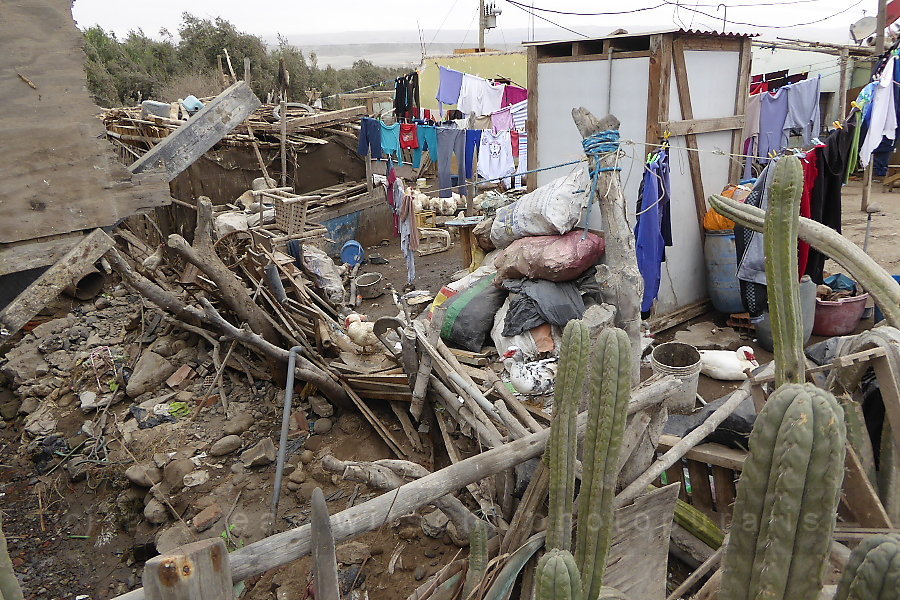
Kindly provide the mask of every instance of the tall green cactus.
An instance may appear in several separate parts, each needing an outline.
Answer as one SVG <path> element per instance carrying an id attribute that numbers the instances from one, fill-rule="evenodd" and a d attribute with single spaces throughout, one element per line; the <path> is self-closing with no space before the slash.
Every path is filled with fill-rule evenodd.
<path id="1" fill-rule="evenodd" d="M 581 600 L 583 596 L 581 579 L 574 558 L 569 551 L 557 549 L 551 549 L 540 559 L 537 568 L 537 600 Z"/>
<path id="2" fill-rule="evenodd" d="M 484 578 L 488 564 L 488 534 L 487 527 L 484 521 L 478 520 L 475 524 L 470 533 L 469 540 L 469 562 L 464 584 L 461 598 L 465 600 Z"/>
<path id="3" fill-rule="evenodd" d="M 601 588 L 613 527 L 613 505 L 620 453 L 631 390 L 631 346 L 627 334 L 619 328 L 605 328 L 600 333 L 592 361 L 592 374 L 587 429 L 585 434 L 583 462 L 584 470 L 579 501 L 579 523 L 576 541 L 575 559 L 581 574 L 586 598 L 596 598 Z"/>
<path id="4" fill-rule="evenodd" d="M 550 471 L 549 499 L 549 513 L 546 548 L 570 550 L 573 524 L 573 512 L 577 439 L 576 421 L 578 404 L 584 386 L 590 351 L 589 328 L 582 320 L 572 320 L 566 325 L 563 335 L 557 379 L 554 394 L 554 404 L 550 435 L 544 457 Z"/>
<path id="5" fill-rule="evenodd" d="M 870 294 L 882 310 L 889 325 L 895 328 L 900 328 L 900 284 L 892 278 L 890 274 L 858 246 L 829 227 L 802 216 L 799 220 L 799 237 L 813 247 L 835 261 Z M 765 212 L 760 209 L 723 196 L 714 195 L 709 198 L 710 205 L 719 213 L 747 228 L 757 231 L 763 231 L 764 227 Z"/>
<path id="6" fill-rule="evenodd" d="M 730 538 L 725 550 L 720 600 L 815 600 L 821 587 L 833 530 L 843 474 L 846 435 L 842 408 L 831 394 L 808 384 L 785 384 L 770 396 L 756 421 L 749 441 L 750 449 L 738 486 Z"/>
<path id="7" fill-rule="evenodd" d="M 800 201 L 804 184 L 803 173 L 799 158 L 795 156 L 787 156 L 780 159 L 774 166 L 773 182 L 769 189 L 769 205 L 765 220 L 764 237 L 766 278 L 773 338 L 776 382 L 779 386 L 786 383 L 802 383 L 805 379 L 805 359 L 803 351 L 804 338 L 799 296 L 797 247 Z"/>
<path id="8" fill-rule="evenodd" d="M 900 600 L 900 535 L 892 534 L 890 535 L 874 535 L 865 539 L 853 551 L 841 577 L 834 600 Z"/>

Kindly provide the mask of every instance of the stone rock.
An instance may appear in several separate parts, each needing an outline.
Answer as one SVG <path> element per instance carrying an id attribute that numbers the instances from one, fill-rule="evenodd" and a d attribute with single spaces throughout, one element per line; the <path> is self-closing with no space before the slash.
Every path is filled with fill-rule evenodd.
<path id="1" fill-rule="evenodd" d="M 110 306 L 110 300 L 104 296 L 100 296 L 95 300 L 94 305 L 95 310 L 102 310 Z"/>
<path id="2" fill-rule="evenodd" d="M 0 404 L 0 418 L 7 420 L 14 419 L 19 411 L 20 403 L 15 397 Z"/>
<path id="3" fill-rule="evenodd" d="M 167 508 L 159 501 L 153 498 L 145 505 L 143 513 L 145 518 L 149 523 L 157 525 L 165 523 L 168 519 L 169 515 Z"/>
<path id="4" fill-rule="evenodd" d="M 54 417 L 49 404 L 44 404 L 25 418 L 24 424 L 25 430 L 33 436 L 37 437 L 50 434 L 55 430 L 58 420 Z"/>
<path id="5" fill-rule="evenodd" d="M 192 523 L 193 528 L 198 532 L 204 531 L 210 528 L 217 521 L 221 518 L 223 513 L 222 509 L 218 503 L 215 503 L 205 508 L 193 518 Z"/>
<path id="6" fill-rule="evenodd" d="M 244 465 L 248 467 L 263 466 L 271 463 L 275 461 L 277 453 L 274 443 L 270 437 L 265 437 L 252 447 L 242 453 L 240 458 Z"/>
<path id="7" fill-rule="evenodd" d="M 305 449 L 310 451 L 314 453 L 322 449 L 325 446 L 326 440 L 323 436 L 312 435 L 304 443 Z"/>
<path id="8" fill-rule="evenodd" d="M 339 421 L 339 427 L 345 434 L 353 434 L 357 433 L 363 429 L 362 419 L 354 413 L 344 412 Z"/>
<path id="9" fill-rule="evenodd" d="M 38 398 L 34 397 L 27 397 L 22 400 L 22 402 L 16 406 L 18 406 L 18 413 L 25 415 L 29 415 L 35 411 L 40 407 L 40 402 Z"/>
<path id="10" fill-rule="evenodd" d="M 309 502 L 313 493 L 319 486 L 315 481 L 308 481 L 301 484 L 297 494 Z"/>
<path id="11" fill-rule="evenodd" d="M 317 395 L 311 395 L 308 399 L 313 412 L 320 417 L 331 417 L 334 413 L 334 408 L 329 402 L 322 397 Z"/>
<path id="12" fill-rule="evenodd" d="M 132 465 L 125 470 L 125 477 L 134 484 L 139 486 L 148 488 L 161 481 L 163 477 L 161 470 L 154 465 L 144 463 Z"/>
<path id="13" fill-rule="evenodd" d="M 425 578 L 427 572 L 426 568 L 422 565 L 418 565 L 414 571 L 414 578 L 416 581 L 420 581 Z"/>
<path id="14" fill-rule="evenodd" d="M 178 351 L 173 348 L 173 343 L 177 340 L 171 336 L 160 336 L 149 347 L 150 351 L 167 358 L 172 356 Z"/>
<path id="15" fill-rule="evenodd" d="M 163 478 L 166 484 L 175 489 L 181 489 L 184 483 L 184 476 L 193 471 L 195 468 L 194 462 L 187 458 L 179 458 L 173 460 L 166 465 L 163 472 Z"/>
<path id="16" fill-rule="evenodd" d="M 308 449 L 304 449 L 300 454 L 299 459 L 301 463 L 305 465 L 311 463 L 314 459 L 314 453 Z"/>
<path id="17" fill-rule="evenodd" d="M 447 528 L 450 519 L 440 510 L 435 510 L 423 516 L 422 523 L 422 529 L 427 536 L 434 538 L 442 537 Z"/>
<path id="18" fill-rule="evenodd" d="M 7 362 L 2 368 L 2 372 L 19 384 L 33 380 L 40 375 L 45 375 L 49 372 L 49 367 L 45 361 L 44 356 L 35 345 L 20 345 L 19 348 L 12 348 L 6 355 Z"/>
<path id="19" fill-rule="evenodd" d="M 463 535 L 456 529 L 455 525 L 452 522 L 447 525 L 447 533 L 452 543 L 457 546 L 461 548 L 467 547 L 469 543 L 468 537 Z"/>
<path id="20" fill-rule="evenodd" d="M 240 448 L 242 444 L 242 440 L 239 435 L 228 435 L 220 439 L 213 444 L 209 451 L 209 456 L 223 456 L 231 453 Z"/>
<path id="21" fill-rule="evenodd" d="M 224 427 L 224 432 L 229 435 L 239 435 L 247 430 L 254 424 L 255 420 L 251 414 L 245 412 L 241 412 L 236 414 L 230 419 L 226 423 Z"/>
<path id="22" fill-rule="evenodd" d="M 74 393 L 70 392 L 63 394 L 57 401 L 58 406 L 63 407 L 67 407 L 74 403 L 78 398 Z"/>
<path id="23" fill-rule="evenodd" d="M 332 430 L 333 424 L 331 419 L 327 418 L 321 418 L 316 420 L 313 429 L 314 433 L 321 435 L 326 434 Z"/>
<path id="24" fill-rule="evenodd" d="M 152 460 L 157 467 L 161 469 L 167 465 L 170 460 L 168 455 L 163 452 L 158 452 L 153 454 Z"/>
<path id="25" fill-rule="evenodd" d="M 58 319 L 54 319 L 41 324 L 34 328 L 31 333 L 37 338 L 41 338 L 45 336 L 60 332 L 71 327 L 67 318 L 59 318 Z"/>
<path id="26" fill-rule="evenodd" d="M 88 469 L 93 465 L 85 459 L 74 457 L 66 462 L 65 469 L 69 476 L 70 481 L 75 482 L 83 480 L 86 478 Z"/>
<path id="27" fill-rule="evenodd" d="M 98 394 L 92 391 L 84 391 L 79 394 L 80 406 L 81 410 L 86 413 L 111 404 L 117 399 L 116 395 L 114 394 L 103 396 L 98 396 Z"/>
<path id="28" fill-rule="evenodd" d="M 336 558 L 338 562 L 345 564 L 361 564 L 372 555 L 368 545 L 357 541 L 353 541 L 337 546 L 336 551 Z"/>
<path id="29" fill-rule="evenodd" d="M 144 351 L 138 361 L 126 387 L 126 393 L 131 399 L 158 388 L 177 368 L 163 357 L 151 351 Z"/>
<path id="30" fill-rule="evenodd" d="M 285 487 L 291 491 L 295 492 L 299 490 L 301 484 L 290 481 L 288 481 L 285 485 Z"/>
<path id="31" fill-rule="evenodd" d="M 307 477 L 306 473 L 302 467 L 298 466 L 288 477 L 289 481 L 299 484 L 304 482 Z"/>
<path id="32" fill-rule="evenodd" d="M 51 366 L 62 371 L 70 371 L 74 365 L 74 357 L 72 353 L 66 350 L 58 350 L 45 356 L 46 362 Z"/>
<path id="33" fill-rule="evenodd" d="M 155 545 L 158 552 L 165 555 L 178 547 L 194 541 L 194 535 L 189 527 L 179 522 L 163 530 L 156 536 Z"/>
<path id="34" fill-rule="evenodd" d="M 183 486 L 190 488 L 199 486 L 209 481 L 210 477 L 209 472 L 205 470 L 195 470 L 183 477 Z"/>

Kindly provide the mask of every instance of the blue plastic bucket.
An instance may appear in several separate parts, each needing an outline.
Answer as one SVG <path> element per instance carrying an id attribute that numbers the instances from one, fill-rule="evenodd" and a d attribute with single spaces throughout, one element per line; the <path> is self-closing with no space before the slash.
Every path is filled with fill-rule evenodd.
<path id="1" fill-rule="evenodd" d="M 342 245 L 340 256 L 342 261 L 350 266 L 354 266 L 363 262 L 365 258 L 365 252 L 361 244 L 355 240 L 349 240 Z"/>
<path id="2" fill-rule="evenodd" d="M 874 323 L 877 323 L 884 319 L 884 315 L 880 308 L 876 304 L 874 311 Z M 894 280 L 900 282 L 900 275 L 893 275 Z"/>

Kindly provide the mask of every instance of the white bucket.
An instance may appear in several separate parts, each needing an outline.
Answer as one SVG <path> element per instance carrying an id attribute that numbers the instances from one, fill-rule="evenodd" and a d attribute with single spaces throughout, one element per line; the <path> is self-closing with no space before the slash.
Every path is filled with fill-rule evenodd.
<path id="1" fill-rule="evenodd" d="M 681 384 L 678 391 L 672 395 L 667 406 L 670 414 L 690 414 L 694 409 L 701 367 L 700 354 L 694 346 L 678 342 L 667 342 L 655 347 L 651 354 L 650 362 L 653 373 L 661 375 L 671 375 L 681 380 Z"/>

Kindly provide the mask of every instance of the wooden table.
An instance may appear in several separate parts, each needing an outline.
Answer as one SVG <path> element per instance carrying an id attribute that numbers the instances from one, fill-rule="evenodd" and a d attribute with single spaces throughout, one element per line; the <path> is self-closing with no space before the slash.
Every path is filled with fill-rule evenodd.
<path id="1" fill-rule="evenodd" d="M 449 227 L 459 227 L 461 239 L 461 243 L 463 266 L 468 268 L 471 272 L 473 264 L 473 245 L 477 243 L 472 232 L 473 230 L 484 218 L 483 216 L 472 216 L 445 222 L 445 225 Z"/>

